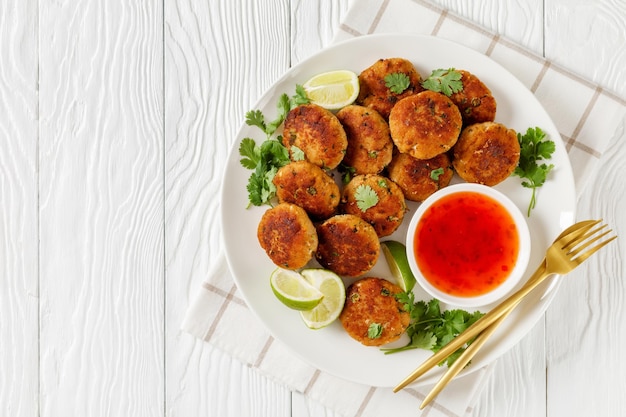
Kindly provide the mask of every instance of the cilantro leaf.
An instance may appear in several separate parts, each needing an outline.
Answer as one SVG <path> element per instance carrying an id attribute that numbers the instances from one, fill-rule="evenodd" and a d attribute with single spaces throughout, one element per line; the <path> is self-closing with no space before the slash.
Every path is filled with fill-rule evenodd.
<path id="1" fill-rule="evenodd" d="M 381 337 L 383 331 L 383 327 L 380 323 L 376 323 L 374 322 L 369 325 L 368 330 L 368 338 L 371 339 L 376 339 Z"/>
<path id="2" fill-rule="evenodd" d="M 479 311 L 472 313 L 459 309 L 441 311 L 440 304 L 437 299 L 432 299 L 428 302 L 421 300 L 415 302 L 414 293 L 405 293 L 396 294 L 397 300 L 410 315 L 410 323 L 406 331 L 410 339 L 407 345 L 398 348 L 382 349 L 385 354 L 389 354 L 414 349 L 426 349 L 436 352 L 484 315 Z M 469 344 L 469 343 L 456 351 L 440 365 L 445 363 L 449 366 L 455 361 Z"/>
<path id="3" fill-rule="evenodd" d="M 463 84 L 461 80 L 462 74 L 453 68 L 447 69 L 439 69 L 433 70 L 430 76 L 422 82 L 422 87 L 429 90 L 443 94 L 449 97 L 453 94 L 463 90 Z"/>
<path id="4" fill-rule="evenodd" d="M 268 204 L 274 198 L 276 191 L 273 179 L 278 169 L 290 162 L 289 150 L 283 145 L 281 136 L 273 136 L 284 121 L 290 110 L 298 105 L 308 103 L 308 99 L 302 86 L 296 84 L 296 94 L 291 98 L 286 94 L 281 95 L 277 103 L 277 117 L 269 123 L 266 122 L 264 114 L 259 110 L 251 110 L 246 113 L 246 124 L 250 126 L 256 126 L 266 134 L 267 138 L 258 146 L 253 138 L 243 138 L 239 146 L 240 162 L 243 167 L 254 171 L 250 176 L 246 187 L 248 192 L 249 204 L 257 206 Z M 304 159 L 304 153 L 293 152 L 296 157 Z"/>
<path id="5" fill-rule="evenodd" d="M 536 205 L 536 189 L 542 186 L 545 182 L 550 171 L 554 168 L 554 164 L 539 163 L 537 162 L 546 159 L 550 159 L 556 148 L 554 141 L 546 139 L 546 134 L 538 127 L 534 128 L 528 128 L 524 135 L 518 133 L 517 136 L 520 147 L 520 158 L 517 166 L 512 175 L 517 176 L 523 179 L 522 184 L 523 187 L 532 189 L 532 193 L 531 198 L 527 212 L 527 216 L 530 216 L 532 210 Z"/>
<path id="6" fill-rule="evenodd" d="M 444 169 L 441 167 L 438 168 L 430 171 L 430 178 L 434 181 L 438 181 L 440 176 L 444 173 Z"/>
<path id="7" fill-rule="evenodd" d="M 355 191 L 355 197 L 358 208 L 363 212 L 376 205 L 379 201 L 377 193 L 373 190 L 371 186 L 362 184 L 357 187 Z"/>
<path id="8" fill-rule="evenodd" d="M 254 140 L 250 138 L 244 138 L 240 144 L 239 150 L 239 154 L 243 157 L 240 161 L 242 165 L 246 168 L 251 169 L 255 169 L 257 165 L 261 158 L 260 152 L 260 148 L 256 146 L 256 144 Z"/>
<path id="9" fill-rule="evenodd" d="M 410 79 L 408 75 L 404 73 L 399 72 L 395 73 L 387 74 L 384 78 L 385 84 L 387 88 L 389 88 L 391 92 L 396 94 L 400 94 L 407 89 L 410 85 Z"/>
<path id="10" fill-rule="evenodd" d="M 303 151 L 298 147 L 294 145 L 293 144 L 290 148 L 293 161 L 297 161 L 306 160 L 305 155 Z"/>
<path id="11" fill-rule="evenodd" d="M 263 113 L 259 110 L 251 110 L 246 113 L 246 124 L 250 126 L 255 126 L 259 128 L 265 133 L 267 128 L 265 121 Z"/>
<path id="12" fill-rule="evenodd" d="M 342 182 L 344 185 L 348 184 L 353 177 L 356 172 L 356 169 L 342 163 L 342 164 L 339 165 L 338 170 L 341 174 Z"/>
<path id="13" fill-rule="evenodd" d="M 296 94 L 292 97 L 290 101 L 290 105 L 291 109 L 292 109 L 300 105 L 306 104 L 310 103 L 310 101 L 303 86 L 297 83 L 296 88 Z"/>
<path id="14" fill-rule="evenodd" d="M 269 203 L 276 193 L 276 188 L 273 183 L 273 179 L 279 168 L 290 162 L 288 151 L 280 142 L 274 139 L 267 139 L 259 147 L 252 138 L 243 138 L 239 148 L 239 152 L 242 157 L 240 161 L 242 166 L 246 168 L 255 171 L 249 176 L 247 187 L 249 203 L 255 206 L 260 206 L 264 204 Z"/>

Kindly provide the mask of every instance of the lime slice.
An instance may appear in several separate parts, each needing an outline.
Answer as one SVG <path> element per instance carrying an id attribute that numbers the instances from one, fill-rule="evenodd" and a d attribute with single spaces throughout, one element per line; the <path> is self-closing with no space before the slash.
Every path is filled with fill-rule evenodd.
<path id="1" fill-rule="evenodd" d="M 307 281 L 302 275 L 295 271 L 278 268 L 273 271 L 270 277 L 270 285 L 275 295 L 283 304 L 292 309 L 299 310 L 310 310 L 317 306 L 324 297 L 321 291 Z"/>
<path id="2" fill-rule="evenodd" d="M 302 274 L 307 281 L 322 292 L 324 296 L 321 302 L 312 310 L 300 312 L 302 318 L 307 326 L 312 329 L 320 329 L 327 326 L 336 320 L 339 316 L 344 306 L 346 296 L 344 283 L 340 277 L 331 271 L 323 269 L 307 269 L 302 271 Z"/>
<path id="3" fill-rule="evenodd" d="M 358 77 L 354 72 L 346 70 L 338 70 L 319 74 L 308 80 L 303 86 L 309 100 L 313 103 L 330 110 L 336 110 L 353 103 L 356 99 L 359 93 L 359 84 Z"/>
<path id="4" fill-rule="evenodd" d="M 415 285 L 416 279 L 411 270 L 408 261 L 405 244 L 395 241 L 385 241 L 381 243 L 381 249 L 388 264 L 389 268 L 397 283 L 405 292 L 411 291 Z"/>

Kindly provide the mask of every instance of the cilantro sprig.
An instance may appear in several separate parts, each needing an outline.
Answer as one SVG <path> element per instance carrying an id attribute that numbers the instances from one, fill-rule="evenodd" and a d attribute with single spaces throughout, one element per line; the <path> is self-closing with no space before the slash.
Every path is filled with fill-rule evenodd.
<path id="1" fill-rule="evenodd" d="M 539 161 L 550 159 L 555 149 L 555 144 L 553 141 L 546 139 L 546 134 L 538 127 L 533 128 L 528 128 L 524 135 L 518 133 L 517 136 L 520 146 L 520 157 L 518 165 L 512 174 L 524 179 L 521 186 L 532 189 L 532 193 L 526 216 L 530 216 L 532 209 L 534 209 L 537 201 L 536 194 L 536 190 L 544 184 L 550 171 L 554 168 L 554 164 L 539 163 Z"/>
<path id="2" fill-rule="evenodd" d="M 461 80 L 462 74 L 453 68 L 447 69 L 439 69 L 433 70 L 430 76 L 422 82 L 422 85 L 425 89 L 444 94 L 449 97 L 453 94 L 463 90 L 463 84 Z"/>
<path id="3" fill-rule="evenodd" d="M 388 74 L 384 77 L 385 84 L 387 88 L 389 88 L 391 92 L 396 94 L 400 94 L 407 89 L 410 85 L 410 79 L 408 75 L 399 71 L 398 73 L 394 73 Z"/>
<path id="4" fill-rule="evenodd" d="M 389 354 L 414 349 L 425 349 L 436 352 L 484 315 L 479 311 L 472 313 L 459 309 L 441 311 L 439 300 L 433 298 L 428 302 L 421 300 L 416 302 L 412 292 L 405 292 L 395 295 L 398 300 L 410 314 L 410 323 L 406 332 L 411 341 L 406 345 L 398 348 L 382 349 L 385 354 Z M 459 357 L 469 344 L 468 343 L 449 356 L 441 365 L 445 363 L 449 366 Z"/>
<path id="5" fill-rule="evenodd" d="M 248 196 L 250 204 L 257 206 L 268 204 L 275 195 L 276 188 L 272 181 L 279 168 L 290 162 L 288 151 L 278 140 L 272 139 L 268 139 L 258 146 L 254 140 L 250 138 L 244 138 L 241 143 L 239 148 L 239 152 L 242 157 L 240 161 L 243 166 L 254 171 L 250 176 L 247 186 Z"/>
<path id="6" fill-rule="evenodd" d="M 265 133 L 266 138 L 259 146 L 253 138 L 246 137 L 242 139 L 239 149 L 239 153 L 241 157 L 240 162 L 243 167 L 254 171 L 250 175 L 247 186 L 248 198 L 251 205 L 260 206 L 264 204 L 270 204 L 276 193 L 276 189 L 273 183 L 273 179 L 278 169 L 290 162 L 289 152 L 283 145 L 281 136 L 274 137 L 274 135 L 292 108 L 309 102 L 304 89 L 301 85 L 296 85 L 296 94 L 290 98 L 286 93 L 280 96 L 277 105 L 277 115 L 274 120 L 267 122 L 263 113 L 259 110 L 251 110 L 246 113 L 246 125 L 255 126 Z"/>

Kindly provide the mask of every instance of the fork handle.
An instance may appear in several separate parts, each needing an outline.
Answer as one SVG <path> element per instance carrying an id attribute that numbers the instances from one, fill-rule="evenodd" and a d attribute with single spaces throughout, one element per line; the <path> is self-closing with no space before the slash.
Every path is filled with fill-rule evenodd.
<path id="1" fill-rule="evenodd" d="M 500 325 L 517 306 L 519 301 L 507 310 L 492 324 L 480 333 L 448 369 L 428 394 L 420 405 L 420 409 L 422 409 L 447 386 L 447 385 L 471 360 Z M 539 266 L 538 271 L 543 269 L 545 273 L 545 262 Z M 525 286 L 533 284 L 532 277 L 526 282 Z"/>
<path id="2" fill-rule="evenodd" d="M 474 340 L 448 369 L 428 394 L 420 405 L 420 409 L 422 409 L 447 386 L 448 383 L 465 367 L 494 332 L 499 325 L 504 321 L 509 314 L 515 307 L 514 305 L 512 308 L 505 312 L 490 326 L 477 336 Z"/>
<path id="3" fill-rule="evenodd" d="M 394 393 L 402 389 L 429 370 L 452 354 L 458 349 L 495 322 L 504 314 L 513 309 L 520 301 L 549 276 L 553 275 L 545 271 L 545 258 L 544 261 L 528 280 L 525 285 L 491 310 L 463 332 L 456 337 L 425 361 L 393 389 Z"/>

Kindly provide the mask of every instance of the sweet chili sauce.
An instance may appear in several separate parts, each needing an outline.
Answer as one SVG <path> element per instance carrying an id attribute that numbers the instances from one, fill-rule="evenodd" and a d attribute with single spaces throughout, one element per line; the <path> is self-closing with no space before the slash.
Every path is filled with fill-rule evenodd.
<path id="1" fill-rule="evenodd" d="M 455 296 L 466 297 L 482 295 L 492 290 L 502 283 L 512 271 L 518 256 L 519 244 L 519 237 L 513 218 L 499 202 L 485 195 L 469 191 L 455 193 L 445 196 L 427 209 L 417 225 L 414 238 L 415 257 L 418 265 L 425 278 L 434 286 L 444 292 Z"/>

